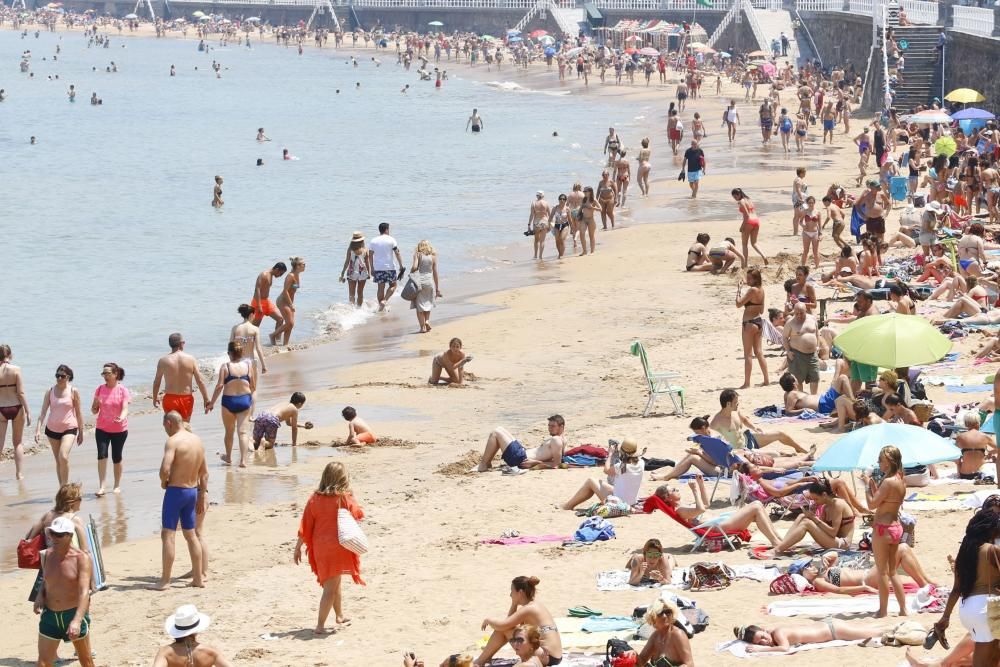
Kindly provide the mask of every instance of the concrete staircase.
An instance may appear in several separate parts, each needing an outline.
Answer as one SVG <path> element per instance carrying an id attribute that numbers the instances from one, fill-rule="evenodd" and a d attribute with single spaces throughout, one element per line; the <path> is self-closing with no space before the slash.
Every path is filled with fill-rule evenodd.
<path id="1" fill-rule="evenodd" d="M 937 26 L 909 26 L 895 28 L 895 36 L 897 43 L 907 42 L 907 49 L 900 49 L 905 58 L 905 66 L 902 75 L 903 81 L 895 87 L 894 105 L 899 111 L 904 112 L 918 105 L 925 105 L 934 97 L 940 94 L 940 64 L 934 64 L 935 51 L 939 30 Z M 890 75 L 894 74 L 896 62 L 889 53 L 888 61 Z"/>
<path id="2" fill-rule="evenodd" d="M 798 42 L 795 35 L 793 20 L 790 11 L 761 8 L 753 8 L 754 14 L 767 43 L 766 51 L 771 52 L 770 43 L 776 39 L 780 41 L 780 36 L 783 31 L 790 41 L 787 57 L 790 63 L 798 65 L 800 56 Z"/>
<path id="3" fill-rule="evenodd" d="M 585 31 L 589 29 L 589 24 L 586 20 L 586 11 L 582 8 L 556 8 L 549 11 L 562 32 L 574 38 L 579 35 L 582 28 Z"/>

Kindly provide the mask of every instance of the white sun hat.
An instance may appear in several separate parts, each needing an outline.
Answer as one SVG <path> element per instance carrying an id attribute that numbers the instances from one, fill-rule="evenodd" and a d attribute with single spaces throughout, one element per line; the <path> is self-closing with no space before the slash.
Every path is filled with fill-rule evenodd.
<path id="1" fill-rule="evenodd" d="M 178 607 L 175 613 L 166 619 L 164 627 L 165 633 L 176 639 L 180 639 L 195 634 L 204 630 L 211 624 L 211 618 L 207 615 L 199 612 L 196 606 L 188 604 Z"/>

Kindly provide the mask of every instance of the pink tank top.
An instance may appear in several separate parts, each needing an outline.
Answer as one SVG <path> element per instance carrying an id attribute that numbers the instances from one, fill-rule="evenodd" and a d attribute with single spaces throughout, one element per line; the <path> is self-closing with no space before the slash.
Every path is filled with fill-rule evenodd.
<path id="1" fill-rule="evenodd" d="M 72 396 L 73 396 L 72 386 L 67 385 L 68 390 L 62 398 L 56 396 L 54 389 L 50 389 L 49 400 L 49 415 L 47 420 L 46 427 L 55 432 L 64 432 L 70 429 L 79 427 L 74 409 Z"/>

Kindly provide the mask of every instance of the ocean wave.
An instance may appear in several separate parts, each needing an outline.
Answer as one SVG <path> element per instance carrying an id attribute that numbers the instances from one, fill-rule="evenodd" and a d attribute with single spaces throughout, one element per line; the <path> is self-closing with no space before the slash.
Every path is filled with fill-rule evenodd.
<path id="1" fill-rule="evenodd" d="M 365 302 L 361 308 L 357 308 L 350 304 L 344 303 L 333 304 L 326 309 L 312 315 L 319 327 L 321 334 L 328 335 L 336 335 L 350 330 L 368 321 L 376 312 L 376 306 L 371 302 Z"/>
<path id="2" fill-rule="evenodd" d="M 562 96 L 571 94 L 570 90 L 559 90 L 555 91 L 545 90 L 534 90 L 526 88 L 514 82 L 508 81 L 490 81 L 485 85 L 501 90 L 529 94 L 539 94 L 551 96 Z"/>

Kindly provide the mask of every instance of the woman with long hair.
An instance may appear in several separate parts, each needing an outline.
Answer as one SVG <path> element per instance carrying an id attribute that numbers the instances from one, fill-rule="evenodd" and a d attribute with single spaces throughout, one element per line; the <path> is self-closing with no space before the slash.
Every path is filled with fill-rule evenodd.
<path id="1" fill-rule="evenodd" d="M 569 208 L 567 195 L 561 193 L 558 197 L 558 205 L 551 210 L 549 217 L 549 221 L 555 241 L 557 250 L 558 258 L 562 258 L 565 253 L 566 240 L 570 235 L 572 212 Z"/>
<path id="2" fill-rule="evenodd" d="M 60 486 L 54 500 L 54 506 L 44 514 L 29 530 L 25 536 L 24 540 L 30 540 L 42 533 L 47 549 L 51 544 L 50 536 L 46 529 L 56 518 L 65 517 L 73 522 L 75 529 L 72 539 L 73 547 L 89 553 L 89 547 L 86 538 L 85 526 L 83 522 L 78 516 L 82 502 L 82 488 L 80 483 L 68 483 Z"/>
<path id="3" fill-rule="evenodd" d="M 583 189 L 584 197 L 578 214 L 579 230 L 579 237 L 581 245 L 581 257 L 587 255 L 588 240 L 590 245 L 590 249 L 589 254 L 593 254 L 596 248 L 596 224 L 595 211 L 601 211 L 601 207 L 595 198 L 594 188 L 588 186 Z"/>
<path id="4" fill-rule="evenodd" d="M 254 309 L 250 304 L 241 304 L 237 310 L 243 321 L 232 328 L 229 342 L 235 343 L 240 347 L 242 354 L 250 363 L 257 364 L 259 358 L 260 370 L 262 374 L 267 372 L 260 340 L 260 331 L 258 326 L 253 323 Z"/>
<path id="5" fill-rule="evenodd" d="M 298 538 L 294 550 L 294 563 L 299 564 L 302 559 L 302 547 L 306 547 L 310 567 L 323 589 L 319 607 L 315 634 L 326 634 L 326 622 L 332 608 L 334 612 L 336 625 L 348 624 L 349 619 L 344 616 L 342 607 L 341 580 L 343 575 L 350 575 L 355 584 L 366 585 L 360 575 L 360 557 L 340 544 L 338 537 L 338 513 L 341 508 L 347 509 L 358 522 L 364 518 L 364 512 L 354 498 L 347 470 L 341 462 L 330 462 L 325 467 L 318 487 L 306 504 L 298 532 Z"/>
<path id="6" fill-rule="evenodd" d="M 540 635 L 539 650 L 545 657 L 543 664 L 557 664 L 562 661 L 563 655 L 561 638 L 552 614 L 536 598 L 536 589 L 540 581 L 537 577 L 519 576 L 512 580 L 510 590 L 511 603 L 506 616 L 485 618 L 481 626 L 482 630 L 493 629 L 490 639 L 474 663 L 476 665 L 487 665 L 496 652 L 506 644 L 520 625 L 529 624 L 537 627 Z"/>
<path id="7" fill-rule="evenodd" d="M 131 398 L 129 390 L 121 383 L 125 375 L 124 369 L 112 362 L 103 364 L 101 375 L 106 382 L 95 390 L 91 410 L 96 417 L 95 441 L 97 446 L 99 489 L 96 493 L 97 497 L 105 496 L 105 483 L 109 450 L 112 458 L 114 480 L 113 493 L 120 493 L 123 465 L 123 448 L 128 435 L 128 421 L 129 405 Z"/>
<path id="8" fill-rule="evenodd" d="M 1000 515 L 993 511 L 981 511 L 972 516 L 968 524 L 954 564 L 954 583 L 941 618 L 934 626 L 934 631 L 939 637 L 943 637 L 956 603 L 960 600 L 959 615 L 961 623 L 969 632 L 975 644 L 972 663 L 973 667 L 992 667 L 998 664 L 998 643 L 991 631 L 987 613 L 988 598 L 994 594 L 993 586 L 1000 580 L 1000 548 L 993 543 L 1000 537 Z"/>
<path id="9" fill-rule="evenodd" d="M 222 406 L 221 416 L 225 431 L 224 440 L 226 452 L 221 458 L 226 465 L 231 465 L 234 434 L 238 436 L 240 453 L 239 468 L 245 468 L 250 439 L 249 426 L 254 400 L 257 378 L 256 367 L 248 360 L 243 360 L 242 348 L 234 342 L 229 342 L 227 352 L 230 360 L 220 366 L 218 372 L 218 382 L 209 405 L 209 411 L 213 408 L 220 395 Z"/>
<path id="10" fill-rule="evenodd" d="M 899 512 L 906 493 L 900 449 L 893 446 L 884 446 L 880 452 L 878 460 L 878 468 L 884 476 L 880 484 L 862 474 L 868 507 L 874 512 L 872 539 L 872 548 L 879 577 L 879 608 L 876 618 L 888 616 L 888 595 L 890 584 L 897 600 L 900 615 L 907 615 L 904 589 L 895 567 L 898 549 L 904 530 L 899 519 Z"/>
<path id="11" fill-rule="evenodd" d="M 291 269 L 285 278 L 281 292 L 276 301 L 276 305 L 284 320 L 269 337 L 272 345 L 277 345 L 278 337 L 282 336 L 281 345 L 287 346 L 295 323 L 295 313 L 294 300 L 301 283 L 300 275 L 306 268 L 306 262 L 302 257 L 296 256 L 290 258 Z"/>
<path id="12" fill-rule="evenodd" d="M 642 549 L 632 554 L 625 567 L 630 571 L 629 584 L 633 586 L 639 586 L 649 584 L 658 585 L 669 584 L 672 580 L 672 572 L 677 563 L 672 555 L 664 553 L 662 543 L 657 538 L 651 538 L 646 541 Z"/>
<path id="13" fill-rule="evenodd" d="M 781 542 L 775 528 L 762 504 L 758 501 L 753 501 L 736 510 L 717 517 L 723 520 L 712 525 L 727 533 L 735 533 L 747 529 L 754 523 L 774 548 Z M 712 518 L 706 506 L 707 495 L 704 489 L 704 478 L 699 476 L 688 482 L 694 498 L 695 506 L 682 506 L 680 489 L 667 485 L 660 485 L 655 491 L 655 495 L 667 505 L 671 507 L 681 519 L 693 525 L 698 525 Z"/>
<path id="14" fill-rule="evenodd" d="M 808 534 L 822 548 L 848 549 L 852 543 L 856 520 L 856 514 L 848 502 L 840 498 L 835 494 L 829 481 L 825 479 L 816 479 L 805 488 L 805 495 L 817 504 L 817 513 L 822 507 L 822 518 L 808 508 L 802 511 L 775 550 L 778 553 L 788 551 Z"/>
<path id="15" fill-rule="evenodd" d="M 30 426 L 31 421 L 29 407 L 26 397 L 20 368 L 11 363 L 12 353 L 11 348 L 5 344 L 0 344 L 0 454 L 5 446 L 8 424 L 11 425 L 15 467 L 15 480 L 23 479 L 22 467 L 23 459 L 23 434 L 25 426 Z"/>
<path id="16" fill-rule="evenodd" d="M 757 359 L 763 376 L 763 386 L 769 384 L 767 363 L 763 354 L 763 315 L 765 311 L 765 295 L 762 285 L 762 279 L 760 271 L 755 268 L 751 268 L 746 271 L 747 289 L 746 294 L 742 293 L 743 281 L 738 284 L 735 304 L 737 308 L 743 308 L 741 331 L 744 353 L 744 367 L 745 373 L 744 382 L 741 388 L 749 388 L 754 355 Z"/>
<path id="17" fill-rule="evenodd" d="M 49 442 L 56 464 L 58 481 L 61 487 L 69 481 L 69 458 L 74 444 L 83 445 L 83 419 L 79 392 L 71 383 L 74 377 L 73 370 L 63 363 L 57 367 L 55 374 L 56 384 L 46 392 L 36 427 L 35 439 L 36 443 L 40 442 L 44 423 L 44 433 Z"/>
<path id="18" fill-rule="evenodd" d="M 738 204 L 738 208 L 742 216 L 742 222 L 740 228 L 742 248 L 741 266 L 746 269 L 749 259 L 747 247 L 751 245 L 764 262 L 764 266 L 768 266 L 768 260 L 757 245 L 757 241 L 760 228 L 760 221 L 755 212 L 753 204 L 748 195 L 740 188 L 734 188 L 731 193 L 732 197 Z"/>
<path id="19" fill-rule="evenodd" d="M 417 245 L 414 255 L 410 275 L 416 281 L 419 288 L 416 297 L 411 303 L 411 309 L 415 309 L 421 333 L 431 332 L 430 320 L 431 312 L 435 306 L 435 298 L 442 296 L 439 286 L 437 255 L 435 250 L 429 241 L 421 240 Z"/>
<path id="20" fill-rule="evenodd" d="M 651 171 L 651 165 L 650 161 L 651 157 L 650 140 L 647 136 L 641 140 L 641 147 L 638 154 L 637 183 L 642 194 L 648 196 L 649 192 L 649 178 Z"/>
<path id="21" fill-rule="evenodd" d="M 365 244 L 365 239 L 362 232 L 354 232 L 347 249 L 345 260 L 339 279 L 341 283 L 345 282 L 345 277 L 348 285 L 349 297 L 349 302 L 360 308 L 364 302 L 363 296 L 365 284 L 373 273 L 370 254 Z"/>

